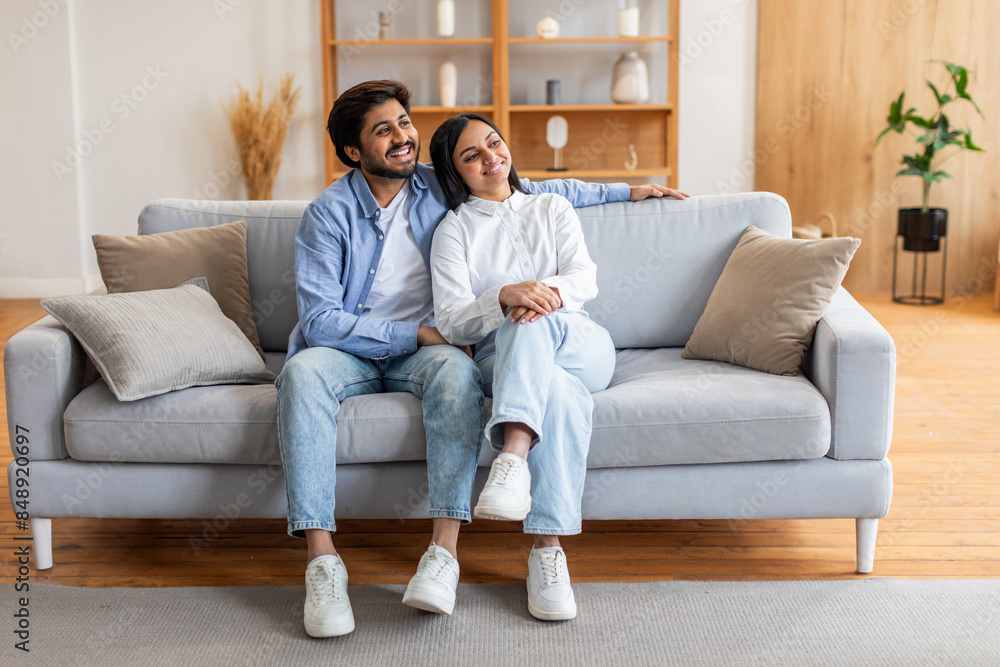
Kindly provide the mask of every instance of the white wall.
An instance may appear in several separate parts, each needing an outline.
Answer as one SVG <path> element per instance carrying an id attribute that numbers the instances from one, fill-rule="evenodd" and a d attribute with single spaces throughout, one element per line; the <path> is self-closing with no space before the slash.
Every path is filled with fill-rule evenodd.
<path id="1" fill-rule="evenodd" d="M 0 298 L 41 297 L 84 292 L 99 284 L 90 234 L 134 234 L 137 214 L 146 203 L 158 197 L 242 198 L 245 193 L 235 173 L 234 144 L 221 108 L 239 82 L 252 86 L 263 73 L 268 96 L 283 72 L 292 72 L 303 92 L 288 137 L 274 196 L 283 199 L 312 199 L 324 186 L 323 152 L 327 109 L 323 109 L 318 0 L 231 0 L 5 0 L 0 5 L 0 24 L 4 37 L 0 53 L 0 213 Z M 756 0 L 682 0 L 679 186 L 692 193 L 752 189 L 752 175 L 741 172 L 741 164 L 753 150 L 756 67 Z"/>

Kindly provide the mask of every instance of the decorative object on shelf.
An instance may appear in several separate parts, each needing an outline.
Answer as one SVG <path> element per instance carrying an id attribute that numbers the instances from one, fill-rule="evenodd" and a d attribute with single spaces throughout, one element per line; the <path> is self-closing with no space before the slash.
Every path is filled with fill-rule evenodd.
<path id="1" fill-rule="evenodd" d="M 634 50 L 622 55 L 615 64 L 613 73 L 611 97 L 613 102 L 621 104 L 637 104 L 647 102 L 650 95 L 648 70 L 646 64 Z"/>
<path id="2" fill-rule="evenodd" d="M 899 208 L 893 260 L 893 298 L 895 302 L 917 305 L 939 304 L 943 302 L 945 291 L 946 245 L 941 254 L 941 296 L 928 296 L 926 292 L 928 253 L 936 253 L 943 250 L 941 240 L 947 235 L 947 209 L 929 207 L 929 195 L 931 184 L 951 176 L 939 168 L 943 162 L 965 150 L 981 152 L 982 148 L 973 143 L 971 129 L 953 130 L 943 110 L 946 105 L 959 100 L 967 100 L 982 118 L 982 113 L 967 91 L 968 73 L 966 68 L 949 62 L 935 61 L 942 63 L 950 78 L 942 93 L 929 79 L 927 83 L 938 105 L 933 115 L 925 118 L 917 114 L 914 106 L 904 111 L 905 90 L 890 105 L 886 128 L 877 137 L 875 147 L 891 131 L 903 133 L 909 122 L 919 133 L 917 154 L 902 156 L 901 164 L 905 167 L 897 172 L 897 176 L 914 175 L 922 178 L 922 208 Z M 911 294 L 899 296 L 896 291 L 899 238 L 903 239 L 903 250 L 917 253 L 914 257 Z M 923 264 L 920 292 L 917 292 L 917 272 L 921 257 Z M 943 158 L 938 154 L 952 145 L 958 149 Z"/>
<path id="3" fill-rule="evenodd" d="M 818 224 L 806 224 L 799 226 L 792 225 L 792 237 L 798 239 L 811 239 L 832 238 L 838 236 L 836 219 L 831 212 L 825 212 L 819 216 Z M 825 219 L 829 222 L 829 230 L 824 230 L 822 224 Z"/>
<path id="4" fill-rule="evenodd" d="M 618 34 L 622 37 L 639 37 L 640 18 L 639 9 L 637 5 L 637 0 L 619 0 L 618 25 Z"/>
<path id="5" fill-rule="evenodd" d="M 224 108 L 236 142 L 247 192 L 247 198 L 251 200 L 272 199 L 275 179 L 281 163 L 281 154 L 289 123 L 295 109 L 301 89 L 293 88 L 294 74 L 288 73 L 282 77 L 279 89 L 265 108 L 263 98 L 264 81 L 262 76 L 255 96 L 237 83 L 238 93 Z"/>
<path id="6" fill-rule="evenodd" d="M 628 171 L 635 171 L 638 166 L 638 157 L 635 146 L 634 144 L 630 143 L 627 148 L 625 161 L 624 164 L 624 168 Z"/>
<path id="7" fill-rule="evenodd" d="M 378 11 L 379 33 L 379 40 L 386 40 L 390 39 L 390 31 L 392 15 L 387 11 Z"/>
<path id="8" fill-rule="evenodd" d="M 558 80 L 546 80 L 546 105 L 557 105 L 561 104 L 561 81 L 557 79 Z"/>
<path id="9" fill-rule="evenodd" d="M 568 141 L 568 121 L 562 116 L 555 115 L 550 117 L 546 125 L 546 141 L 549 146 L 555 150 L 554 165 L 552 168 L 548 168 L 547 171 L 567 171 L 566 167 L 561 167 L 561 149 L 564 148 Z"/>
<path id="10" fill-rule="evenodd" d="M 536 28 L 537 34 L 540 38 L 551 39 L 557 38 L 560 33 L 560 24 L 556 19 L 550 16 L 544 18 L 539 21 Z"/>
<path id="11" fill-rule="evenodd" d="M 453 37 L 455 33 L 455 5 L 454 0 L 439 0 L 437 7 L 438 36 L 442 37 Z"/>
<path id="12" fill-rule="evenodd" d="M 444 63 L 440 66 L 439 73 L 439 80 L 441 100 L 441 106 L 451 108 L 456 106 L 457 98 L 457 69 L 454 63 L 449 61 Z"/>

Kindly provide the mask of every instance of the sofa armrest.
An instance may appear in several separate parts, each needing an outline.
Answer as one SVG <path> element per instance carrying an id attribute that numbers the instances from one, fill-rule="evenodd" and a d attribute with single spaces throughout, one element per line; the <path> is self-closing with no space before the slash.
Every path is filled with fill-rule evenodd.
<path id="1" fill-rule="evenodd" d="M 68 404 L 83 388 L 86 354 L 76 340 L 55 318 L 48 316 L 16 334 L 7 342 L 3 353 L 8 427 L 12 450 L 17 440 L 17 435 L 27 434 L 30 447 L 28 458 L 36 461 L 68 458 L 64 437 L 63 414 Z"/>
<path id="2" fill-rule="evenodd" d="M 844 289 L 840 288 L 834 297 L 829 308 L 816 327 L 814 338 L 803 364 L 803 372 L 825 397 L 830 407 L 832 428 L 830 449 L 826 456 L 839 460 L 884 458 L 888 452 L 892 431 L 896 356 L 894 343 L 886 330 Z"/>

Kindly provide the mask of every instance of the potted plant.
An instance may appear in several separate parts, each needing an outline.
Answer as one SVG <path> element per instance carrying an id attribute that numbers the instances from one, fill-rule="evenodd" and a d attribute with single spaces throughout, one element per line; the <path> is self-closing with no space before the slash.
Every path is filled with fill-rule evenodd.
<path id="1" fill-rule="evenodd" d="M 899 208 L 897 233 L 904 237 L 904 249 L 910 251 L 934 252 L 940 250 L 940 240 L 947 232 L 947 209 L 929 207 L 929 196 L 931 184 L 952 176 L 940 169 L 941 164 L 964 150 L 983 151 L 973 143 L 971 129 L 953 129 L 944 111 L 945 106 L 960 100 L 967 100 L 982 118 L 982 113 L 967 91 L 968 72 L 965 67 L 942 61 L 933 61 L 942 63 L 950 76 L 950 80 L 942 93 L 929 79 L 927 83 L 937 102 L 937 109 L 932 115 L 925 117 L 918 115 L 914 106 L 904 111 L 904 92 L 890 104 L 887 126 L 876 139 L 875 147 L 890 130 L 902 134 L 909 123 L 916 132 L 916 139 L 919 149 L 914 155 L 903 155 L 901 163 L 905 167 L 897 172 L 897 176 L 914 175 L 922 178 L 922 208 Z M 944 152 L 953 146 L 956 150 Z"/>

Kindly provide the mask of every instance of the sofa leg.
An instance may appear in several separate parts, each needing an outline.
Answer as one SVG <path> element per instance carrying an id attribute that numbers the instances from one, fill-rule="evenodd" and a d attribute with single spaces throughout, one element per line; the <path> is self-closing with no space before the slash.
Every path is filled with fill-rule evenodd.
<path id="1" fill-rule="evenodd" d="M 30 518 L 29 523 L 33 541 L 33 552 L 35 569 L 40 570 L 51 568 L 53 564 L 52 551 L 51 519 L 45 518 Z"/>
<path id="2" fill-rule="evenodd" d="M 878 519 L 874 518 L 857 518 L 856 523 L 857 563 L 857 572 L 864 574 L 870 573 L 873 569 L 878 525 Z"/>

